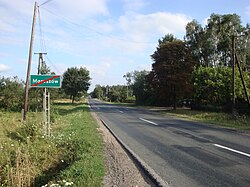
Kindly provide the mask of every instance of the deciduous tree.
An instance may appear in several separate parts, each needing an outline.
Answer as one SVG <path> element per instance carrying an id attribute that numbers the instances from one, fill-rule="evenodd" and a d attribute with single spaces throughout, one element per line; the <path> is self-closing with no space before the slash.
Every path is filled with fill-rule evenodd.
<path id="1" fill-rule="evenodd" d="M 187 94 L 191 92 L 191 87 L 190 80 L 193 69 L 195 62 L 192 57 L 191 51 L 189 49 L 185 44 L 185 43 L 180 40 L 175 40 L 170 42 L 167 41 L 163 43 L 159 44 L 156 51 L 151 56 L 154 62 L 152 65 L 152 70 L 151 74 L 152 80 L 151 80 L 155 90 L 158 97 L 162 103 L 168 104 L 172 103 L 175 109 L 177 100 L 187 96 Z M 168 101 L 170 103 L 165 103 Z"/>
<path id="2" fill-rule="evenodd" d="M 81 68 L 73 67 L 72 68 L 68 68 L 64 74 L 63 75 L 62 87 L 66 94 L 70 96 L 72 100 L 72 104 L 73 103 L 76 97 L 80 97 L 84 94 L 86 93 L 89 88 L 90 84 L 90 79 L 89 72 L 86 68 L 80 67 Z"/>

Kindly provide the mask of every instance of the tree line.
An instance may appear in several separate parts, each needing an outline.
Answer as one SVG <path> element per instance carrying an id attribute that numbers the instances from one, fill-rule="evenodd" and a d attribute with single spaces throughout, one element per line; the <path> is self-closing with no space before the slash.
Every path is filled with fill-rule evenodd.
<path id="1" fill-rule="evenodd" d="M 75 67 L 71 67 L 66 70 L 63 75 L 62 87 L 59 89 L 54 89 L 46 88 L 50 93 L 50 97 L 52 101 L 56 99 L 67 98 L 71 99 L 72 103 L 77 100 L 78 100 L 83 96 L 87 97 L 87 92 L 89 88 L 90 84 L 90 80 L 89 71 L 85 68 L 81 67 L 79 68 Z M 0 77 L 0 110 L 11 111 L 21 111 L 23 107 L 24 101 L 25 82 L 21 80 L 16 76 L 11 78 Z M 43 104 L 43 95 L 44 89 L 40 88 L 29 88 L 28 109 L 30 111 L 41 111 Z M 41 67 L 41 74 L 54 75 L 55 73 L 51 71 L 49 67 L 45 65 L 44 67 Z"/>
<path id="2" fill-rule="evenodd" d="M 178 39 L 171 33 L 167 34 L 158 40 L 158 44 L 156 49 L 150 57 L 152 60 L 152 71 L 136 71 L 129 72 L 122 76 L 127 80 L 127 85 L 118 85 L 106 86 L 96 85 L 94 90 L 91 94 L 92 97 L 114 102 L 134 102 L 139 105 L 147 105 L 170 106 L 175 108 L 179 105 L 187 105 L 191 107 L 200 109 L 209 107 L 226 110 L 229 110 L 232 98 L 232 53 L 233 49 L 232 44 L 234 35 L 236 56 L 240 64 L 242 76 L 247 87 L 248 96 L 250 91 L 250 25 L 243 26 L 239 16 L 235 14 L 228 14 L 222 15 L 216 14 L 212 14 L 204 27 L 195 20 L 193 20 L 186 25 L 186 33 L 183 39 Z M 83 96 L 87 96 L 87 91 L 90 85 L 90 80 L 89 71 L 85 68 L 70 67 L 66 70 L 63 75 L 62 89 L 50 89 L 52 98 L 70 98 L 73 102 Z M 5 110 L 20 111 L 23 106 L 24 82 L 16 77 L 10 78 L 0 77 L 0 109 Z M 236 106 L 240 109 L 247 110 L 246 96 L 243 88 L 239 70 L 236 68 L 235 77 L 235 90 Z M 29 110 L 41 110 L 43 89 L 31 88 L 29 91 Z M 45 74 L 55 74 L 46 66 L 40 71 Z"/>
<path id="3" fill-rule="evenodd" d="M 193 20 L 186 25 L 186 33 L 183 40 L 175 38 L 173 34 L 167 34 L 158 41 L 158 45 L 152 55 L 150 56 L 153 62 L 151 71 L 138 71 L 128 72 L 124 77 L 127 82 L 127 86 L 120 86 L 112 87 L 112 92 L 116 92 L 118 101 L 124 101 L 132 95 L 134 95 L 136 104 L 145 105 L 150 105 L 171 106 L 175 108 L 179 105 L 188 104 L 195 108 L 207 108 L 211 107 L 216 109 L 229 110 L 231 106 L 232 94 L 232 46 L 233 38 L 235 38 L 235 49 L 245 83 L 247 87 L 248 96 L 250 92 L 250 25 L 243 26 L 239 16 L 235 14 L 228 14 L 222 15 L 216 14 L 212 14 L 207 21 L 207 23 L 204 27 L 195 20 Z M 240 77 L 239 71 L 236 67 L 235 78 L 235 91 L 237 107 L 247 111 L 246 97 Z M 97 85 L 92 95 L 98 98 L 106 98 L 111 100 L 108 87 Z"/>

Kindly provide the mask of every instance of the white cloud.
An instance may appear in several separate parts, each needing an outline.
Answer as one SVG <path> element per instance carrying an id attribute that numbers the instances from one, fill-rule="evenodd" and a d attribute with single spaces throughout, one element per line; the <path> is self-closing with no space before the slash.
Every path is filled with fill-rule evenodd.
<path id="1" fill-rule="evenodd" d="M 78 20 L 82 20 L 88 18 L 92 16 L 103 15 L 109 15 L 109 12 L 107 6 L 107 0 L 100 0 L 80 1 L 73 1 L 65 0 L 62 0 L 58 1 L 53 1 L 50 3 L 44 5 L 44 7 L 46 10 L 48 6 L 51 11 L 51 7 L 53 7 L 53 13 L 55 13 L 57 15 L 62 15 L 70 19 Z"/>
<path id="2" fill-rule="evenodd" d="M 3 44 L 11 45 L 16 44 L 25 44 L 23 35 L 28 29 L 30 33 L 30 23 L 32 19 L 33 9 L 33 3 L 31 0 L 23 1 L 17 1 L 1 0 L 0 3 L 0 43 Z"/>
<path id="3" fill-rule="evenodd" d="M 10 70 L 10 66 L 9 68 L 8 66 L 4 64 L 0 64 L 0 72 L 3 73 L 1 72 L 6 72 Z"/>
<path id="4" fill-rule="evenodd" d="M 185 28 L 186 24 L 190 21 L 190 18 L 183 14 L 173 14 L 165 12 L 158 12 L 150 14 L 143 15 L 145 14 L 136 14 L 121 16 L 119 22 L 120 20 L 120 25 L 124 32 L 128 32 L 133 34 L 137 34 L 138 37 L 147 35 L 151 35 L 157 33 L 163 34 L 172 33 L 176 33 L 185 32 Z"/>
<path id="5" fill-rule="evenodd" d="M 99 64 L 85 65 L 86 68 L 90 71 L 92 75 L 90 76 L 97 77 L 101 77 L 102 80 L 104 77 L 109 71 L 111 67 L 111 65 L 113 62 L 114 61 L 110 58 L 106 57 L 107 58 L 102 58 L 100 63 Z"/>
<path id="6" fill-rule="evenodd" d="M 143 8 L 147 3 L 143 0 L 123 0 L 124 4 L 124 7 L 125 11 L 137 11 Z"/>

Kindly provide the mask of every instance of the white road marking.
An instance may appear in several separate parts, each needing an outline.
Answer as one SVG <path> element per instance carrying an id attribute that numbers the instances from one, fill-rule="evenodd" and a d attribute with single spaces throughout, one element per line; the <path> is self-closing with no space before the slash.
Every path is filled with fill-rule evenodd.
<path id="1" fill-rule="evenodd" d="M 213 144 L 214 146 L 224 149 L 237 153 L 245 156 L 250 157 L 250 154 L 245 153 L 231 148 L 228 148 L 228 147 L 217 144 Z"/>
<path id="2" fill-rule="evenodd" d="M 125 113 L 122 111 L 118 110 L 120 113 Z"/>
<path id="3" fill-rule="evenodd" d="M 158 126 L 158 124 L 148 120 L 142 118 L 138 118 L 141 120 L 154 125 L 157 126 Z"/>

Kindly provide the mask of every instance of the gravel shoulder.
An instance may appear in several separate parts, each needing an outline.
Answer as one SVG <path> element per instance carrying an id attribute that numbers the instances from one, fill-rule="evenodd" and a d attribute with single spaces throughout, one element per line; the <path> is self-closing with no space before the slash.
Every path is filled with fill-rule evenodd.
<path id="1" fill-rule="evenodd" d="M 103 184 L 104 187 L 146 187 L 155 186 L 140 170 L 126 152 L 116 140 L 113 136 L 106 128 L 102 123 L 94 112 L 91 112 L 92 116 L 94 117 L 97 122 L 99 126 L 99 132 L 102 134 L 104 142 L 104 149 L 105 169 L 106 171 L 104 179 Z"/>

